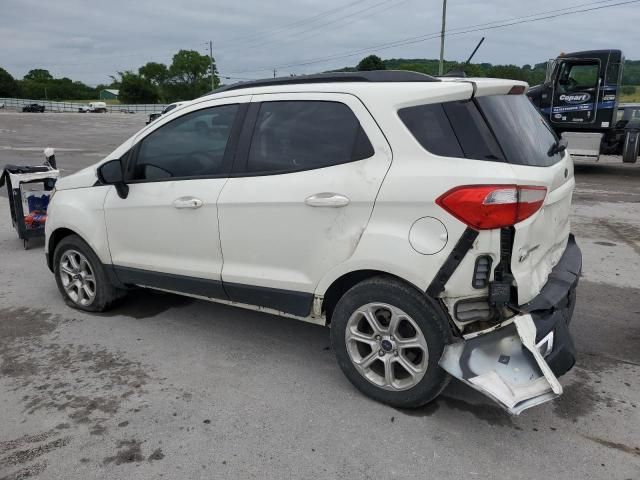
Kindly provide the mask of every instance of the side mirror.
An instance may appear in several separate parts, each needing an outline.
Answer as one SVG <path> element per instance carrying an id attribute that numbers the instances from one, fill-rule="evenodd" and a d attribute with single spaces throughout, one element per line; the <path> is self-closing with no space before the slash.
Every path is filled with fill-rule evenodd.
<path id="1" fill-rule="evenodd" d="M 125 183 L 124 178 L 122 163 L 120 159 L 116 159 L 105 163 L 98 168 L 98 178 L 101 183 L 107 185 L 114 185 L 119 196 L 123 199 L 127 198 L 129 191 L 129 186 Z"/>

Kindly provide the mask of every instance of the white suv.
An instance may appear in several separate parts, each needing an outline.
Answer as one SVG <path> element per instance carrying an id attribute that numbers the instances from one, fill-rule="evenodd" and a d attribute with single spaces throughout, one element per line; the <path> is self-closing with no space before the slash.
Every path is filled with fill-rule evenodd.
<path id="1" fill-rule="evenodd" d="M 100 163 L 58 181 L 46 225 L 46 258 L 67 304 L 86 311 L 105 311 L 131 287 L 153 288 L 331 326 L 332 345 L 342 370 L 357 388 L 375 399 L 399 407 L 418 407 L 440 394 L 451 374 L 494 399 L 514 414 L 559 395 L 563 390 L 557 379 L 574 365 L 575 351 L 568 331 L 582 259 L 568 225 L 574 183 L 572 159 L 524 94 L 526 83 L 492 79 L 435 78 L 415 73 L 386 71 L 319 75 L 251 82 L 226 87 L 167 114 L 133 136 Z"/>

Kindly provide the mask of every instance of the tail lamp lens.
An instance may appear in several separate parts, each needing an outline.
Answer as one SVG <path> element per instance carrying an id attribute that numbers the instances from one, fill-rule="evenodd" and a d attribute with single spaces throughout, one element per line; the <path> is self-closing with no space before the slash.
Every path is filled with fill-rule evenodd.
<path id="1" fill-rule="evenodd" d="M 437 204 L 470 227 L 478 230 L 495 229 L 514 225 L 528 218 L 541 208 L 546 196 L 547 188 L 538 186 L 498 185 L 468 185 L 454 188 L 445 193 L 436 200 Z"/>

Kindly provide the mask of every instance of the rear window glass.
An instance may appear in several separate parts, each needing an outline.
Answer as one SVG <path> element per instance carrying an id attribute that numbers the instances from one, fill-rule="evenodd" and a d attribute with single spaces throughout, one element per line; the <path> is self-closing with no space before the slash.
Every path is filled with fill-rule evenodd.
<path id="1" fill-rule="evenodd" d="M 497 95 L 476 98 L 477 102 L 509 162 L 515 164 L 538 166 L 547 166 L 555 164 L 562 158 L 562 154 L 557 153 L 551 156 L 547 153 L 557 138 L 533 104 L 529 101 L 525 95 Z"/>
<path id="2" fill-rule="evenodd" d="M 546 154 L 557 138 L 543 118 L 525 95 L 496 95 L 492 96 L 478 97 L 472 101 L 447 102 L 440 104 L 422 105 L 401 109 L 398 113 L 403 122 L 422 147 L 434 154 L 443 156 L 494 161 L 506 161 L 513 164 L 540 166 L 549 166 L 560 160 L 562 154 L 556 154 L 550 157 Z"/>

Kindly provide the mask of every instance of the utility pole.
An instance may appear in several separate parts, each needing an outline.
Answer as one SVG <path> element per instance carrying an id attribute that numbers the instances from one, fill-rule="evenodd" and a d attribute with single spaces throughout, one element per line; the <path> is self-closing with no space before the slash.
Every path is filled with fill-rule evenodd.
<path id="1" fill-rule="evenodd" d="M 443 75 L 444 71 L 444 52 L 445 34 L 446 14 L 446 10 L 447 0 L 443 0 L 442 19 L 441 39 L 440 46 L 439 72 L 439 75 Z"/>
<path id="2" fill-rule="evenodd" d="M 213 90 L 215 89 L 214 76 L 214 69 L 213 48 L 213 43 L 210 39 L 209 44 L 210 61 L 211 77 L 211 89 Z"/>

